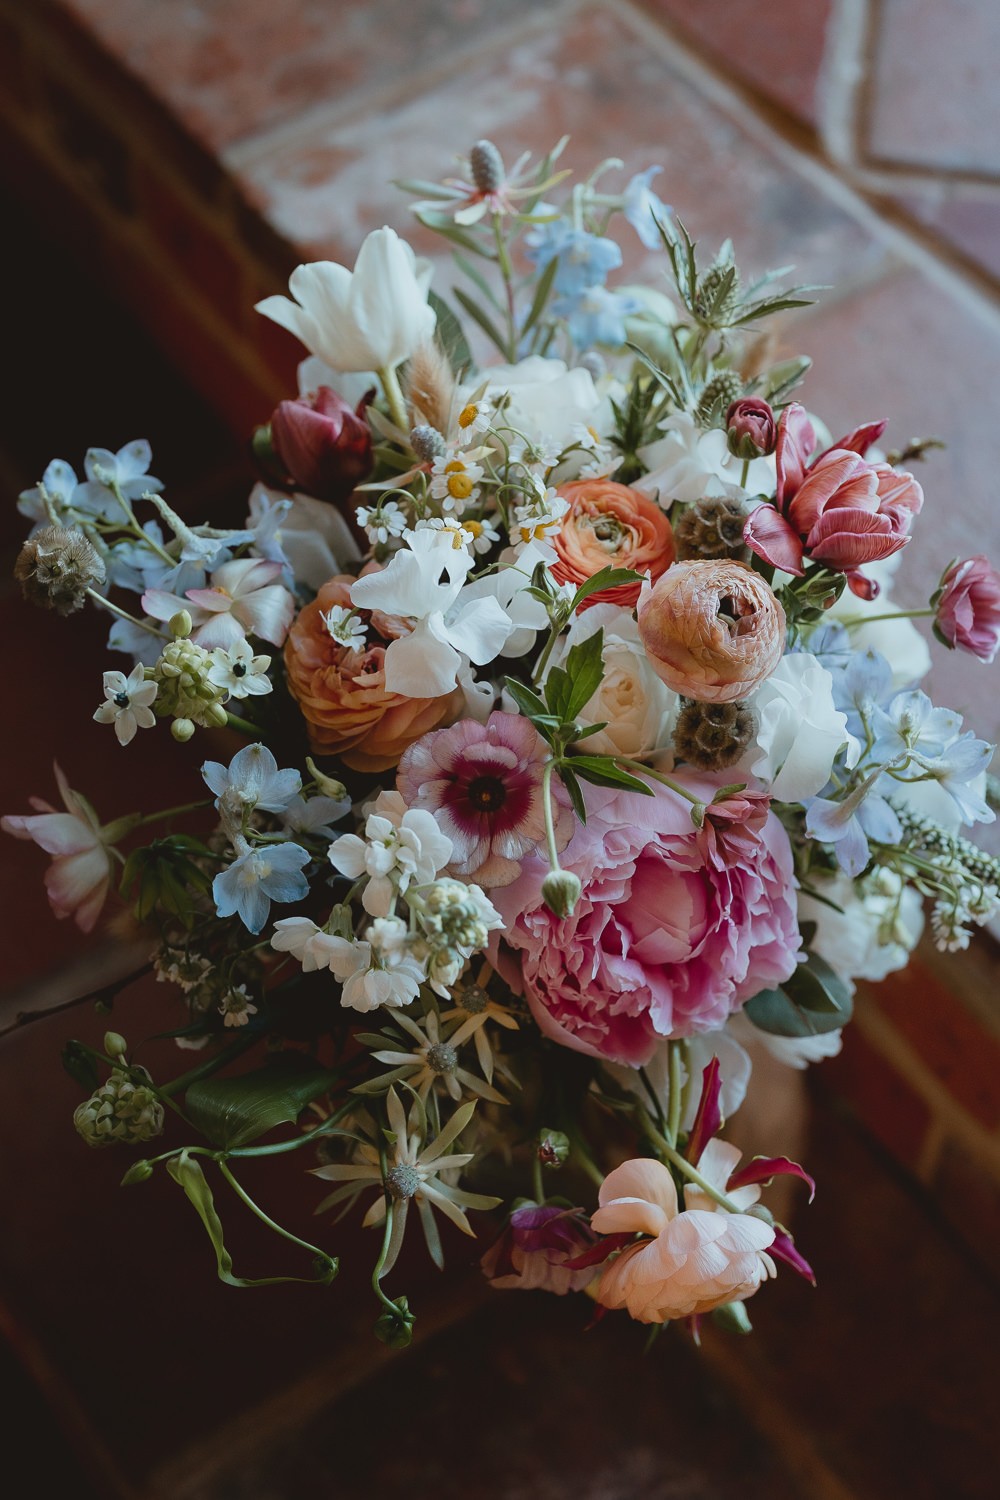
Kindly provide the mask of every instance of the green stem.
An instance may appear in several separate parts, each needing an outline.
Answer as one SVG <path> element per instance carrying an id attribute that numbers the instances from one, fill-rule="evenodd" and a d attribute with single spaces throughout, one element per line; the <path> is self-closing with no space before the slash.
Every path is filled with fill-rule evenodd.
<path id="1" fill-rule="evenodd" d="M 537 1204 L 544 1205 L 546 1197 L 543 1181 L 542 1165 L 536 1149 L 533 1156 L 532 1172 L 533 1193 Z"/>
<path id="2" fill-rule="evenodd" d="M 560 869 L 553 814 L 553 804 L 551 792 L 551 785 L 552 775 L 555 768 L 555 761 L 551 759 L 544 765 L 542 781 L 542 794 L 546 841 L 551 870 L 556 871 Z"/>
<path id="3" fill-rule="evenodd" d="M 357 1107 L 356 1101 L 350 1100 L 316 1127 L 309 1131 L 288 1140 L 261 1146 L 237 1148 L 228 1153 L 232 1157 L 248 1157 L 274 1155 L 291 1151 L 333 1132 L 341 1119 Z"/>
<path id="4" fill-rule="evenodd" d="M 868 625 L 877 622 L 935 616 L 937 612 L 933 606 L 919 609 L 887 612 L 871 615 L 857 616 L 841 619 L 838 623 L 849 629 L 856 626 Z"/>
<path id="5" fill-rule="evenodd" d="M 676 1150 L 656 1128 L 644 1109 L 641 1113 L 643 1129 L 661 1157 L 668 1161 L 685 1177 L 728 1212 L 738 1214 L 744 1211 L 703 1177 L 691 1163 Z"/>
<path id="6" fill-rule="evenodd" d="M 669 1064 L 669 1091 L 667 1135 L 670 1142 L 675 1148 L 678 1139 L 681 1115 L 682 1095 L 680 1076 L 680 1059 L 681 1043 L 672 1039 L 668 1044 Z"/>
<path id="7" fill-rule="evenodd" d="M 401 387 L 395 369 L 387 366 L 377 372 L 382 386 L 392 420 L 405 435 L 410 430 Z"/>
<path id="8" fill-rule="evenodd" d="M 169 641 L 172 637 L 167 633 L 138 618 L 89 587 L 85 592 L 91 600 L 117 617 L 143 630 L 160 639 Z"/>
<path id="9" fill-rule="evenodd" d="M 202 810 L 212 805 L 211 798 L 181 805 L 142 816 L 134 826 L 138 828 L 155 822 L 195 811 Z"/>
<path id="10" fill-rule="evenodd" d="M 744 489 L 746 488 L 750 464 L 750 459 L 746 459 L 743 461 L 740 480 L 740 488 Z"/>
<path id="11" fill-rule="evenodd" d="M 638 761 L 622 757 L 614 757 L 615 764 L 622 766 L 658 781 L 682 797 L 694 806 L 699 807 L 704 805 L 701 799 L 692 795 L 670 777 L 658 772 Z"/>
<path id="12" fill-rule="evenodd" d="M 318 1247 L 300 1238 L 270 1218 L 249 1195 L 233 1175 L 225 1160 L 219 1160 L 218 1164 L 220 1171 L 240 1199 L 255 1215 L 263 1223 L 281 1237 L 305 1250 L 316 1259 L 326 1262 L 330 1261 L 329 1255 Z"/>
<path id="13" fill-rule="evenodd" d="M 261 733 L 260 727 L 241 717 L 227 710 L 227 726 L 237 730 L 254 738 L 261 738 Z"/>

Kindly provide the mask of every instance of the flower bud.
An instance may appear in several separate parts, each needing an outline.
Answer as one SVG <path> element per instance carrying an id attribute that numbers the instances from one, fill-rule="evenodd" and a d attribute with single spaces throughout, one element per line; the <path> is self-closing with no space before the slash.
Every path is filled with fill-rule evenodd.
<path id="1" fill-rule="evenodd" d="M 993 661 L 1000 646 L 1000 575 L 983 554 L 950 564 L 931 602 L 936 607 L 935 636 L 950 648 L 958 647 L 988 663 Z"/>
<path id="2" fill-rule="evenodd" d="M 328 386 L 322 386 L 310 396 L 281 402 L 271 416 L 270 433 L 272 446 L 294 485 L 320 499 L 335 502 L 344 500 L 372 472 L 372 433 L 363 414 L 371 396 L 366 395 L 355 410 Z"/>
<path id="3" fill-rule="evenodd" d="M 192 617 L 188 610 L 183 609 L 173 614 L 168 623 L 168 628 L 172 636 L 176 639 L 185 639 L 190 636 L 193 628 L 193 622 Z"/>
<path id="4" fill-rule="evenodd" d="M 113 1058 L 123 1057 L 127 1050 L 127 1044 L 124 1038 L 118 1033 L 109 1031 L 104 1034 L 103 1044 L 106 1055 Z"/>
<path id="5" fill-rule="evenodd" d="M 135 1185 L 149 1180 L 153 1175 L 153 1166 L 148 1160 L 143 1159 L 134 1163 L 123 1176 L 120 1185 L 124 1187 Z"/>
<path id="6" fill-rule="evenodd" d="M 570 1152 L 570 1140 L 564 1133 L 557 1131 L 544 1129 L 540 1132 L 537 1148 L 537 1157 L 542 1165 L 553 1169 L 560 1166 L 568 1159 Z"/>
<path id="7" fill-rule="evenodd" d="M 409 437 L 411 448 L 415 455 L 424 462 L 428 462 L 446 453 L 446 443 L 440 432 L 430 424 L 423 423 L 415 426 L 411 429 Z"/>
<path id="8" fill-rule="evenodd" d="M 195 724 L 190 720 L 185 718 L 175 719 L 171 726 L 171 733 L 174 739 L 180 743 L 185 743 L 191 739 L 195 731 Z"/>
<path id="9" fill-rule="evenodd" d="M 577 875 L 570 870 L 556 869 L 550 871 L 543 880 L 541 893 L 545 903 L 555 916 L 562 919 L 571 915 L 581 894 L 582 887 L 581 882 Z"/>
<path id="10" fill-rule="evenodd" d="M 307 756 L 306 765 L 320 793 L 325 796 L 337 801 L 343 801 L 348 795 L 345 784 L 326 775 L 318 769 L 313 759 Z"/>
<path id="11" fill-rule="evenodd" d="M 73 1116 L 73 1125 L 88 1145 L 99 1147 L 121 1142 L 133 1144 L 151 1139 L 162 1132 L 164 1117 L 163 1106 L 151 1089 L 140 1080 L 149 1076 L 143 1069 L 135 1068 L 128 1072 L 116 1068 L 104 1084 L 76 1109 Z"/>
<path id="12" fill-rule="evenodd" d="M 502 157 L 497 147 L 490 140 L 482 139 L 475 144 L 470 152 L 470 171 L 475 186 L 479 192 L 486 194 L 498 192 L 505 179 L 505 169 Z"/>
<path id="13" fill-rule="evenodd" d="M 758 398 L 749 397 L 733 401 L 726 414 L 727 438 L 730 451 L 738 458 L 748 461 L 771 453 L 775 450 L 776 426 L 773 411 L 767 402 Z"/>
<path id="14" fill-rule="evenodd" d="M 88 588 L 97 588 L 105 582 L 106 570 L 100 555 L 80 530 L 47 525 L 24 543 L 15 565 L 14 574 L 27 601 L 55 611 L 64 617 L 82 608 Z"/>

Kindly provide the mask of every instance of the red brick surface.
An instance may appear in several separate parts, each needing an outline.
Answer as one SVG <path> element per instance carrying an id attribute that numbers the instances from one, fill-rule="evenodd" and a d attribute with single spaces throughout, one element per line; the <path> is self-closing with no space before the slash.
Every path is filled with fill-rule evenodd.
<path id="1" fill-rule="evenodd" d="M 880 1144 L 911 1170 L 919 1160 L 931 1118 L 931 1107 L 895 1070 L 891 1061 L 879 1053 L 855 1024 L 845 1034 L 843 1050 L 838 1057 L 823 1065 L 826 1085 L 848 1100 L 852 1110 Z"/>

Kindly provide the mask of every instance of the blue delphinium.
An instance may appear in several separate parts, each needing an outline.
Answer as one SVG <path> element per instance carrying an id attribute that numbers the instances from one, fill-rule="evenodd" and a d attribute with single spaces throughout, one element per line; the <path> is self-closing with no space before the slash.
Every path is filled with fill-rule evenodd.
<path id="1" fill-rule="evenodd" d="M 622 264 L 622 251 L 614 241 L 574 227 L 569 220 L 561 218 L 537 226 L 525 236 L 526 256 L 541 273 L 555 257 L 559 260 L 553 283 L 554 291 L 561 296 L 573 297 L 604 282 L 609 272 Z"/>
<path id="2" fill-rule="evenodd" d="M 672 211 L 670 206 L 665 204 L 650 187 L 651 180 L 663 170 L 661 166 L 653 166 L 633 176 L 626 187 L 623 197 L 622 207 L 624 215 L 636 232 L 642 244 L 648 249 L 658 249 L 662 242 L 658 224 L 667 225 Z"/>
<path id="3" fill-rule="evenodd" d="M 303 899 L 309 892 L 309 883 L 303 871 L 312 856 L 298 844 L 284 842 L 253 848 L 243 836 L 236 835 L 234 842 L 237 858 L 213 880 L 213 895 L 218 916 L 222 918 L 237 914 L 251 933 L 258 934 L 267 921 L 272 901 L 287 903 Z"/>

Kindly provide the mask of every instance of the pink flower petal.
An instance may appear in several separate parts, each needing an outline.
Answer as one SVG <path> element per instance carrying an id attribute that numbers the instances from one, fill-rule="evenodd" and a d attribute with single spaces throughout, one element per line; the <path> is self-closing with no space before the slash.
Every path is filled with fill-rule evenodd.
<path id="1" fill-rule="evenodd" d="M 803 574 L 802 560 L 803 552 L 801 539 L 778 511 L 770 504 L 761 504 L 749 516 L 744 528 L 744 542 L 754 553 L 779 570 L 798 576 Z"/>

